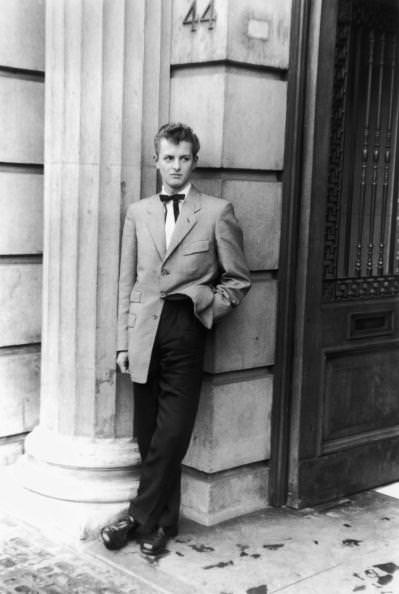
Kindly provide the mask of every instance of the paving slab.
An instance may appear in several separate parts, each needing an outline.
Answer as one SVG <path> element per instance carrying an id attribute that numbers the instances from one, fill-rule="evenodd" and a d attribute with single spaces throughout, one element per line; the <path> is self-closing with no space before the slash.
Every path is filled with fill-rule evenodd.
<path id="1" fill-rule="evenodd" d="M 137 544 L 131 543 L 121 552 L 106 551 L 99 541 L 88 544 L 91 553 L 98 558 L 111 561 L 128 571 L 134 568 L 149 580 L 153 574 L 157 584 L 167 587 L 171 579 L 179 579 L 179 588 L 176 592 L 212 594 L 263 594 L 277 592 L 292 594 L 344 594 L 354 592 L 379 592 L 385 594 L 399 594 L 399 500 L 376 492 L 367 492 L 321 508 L 298 511 L 286 509 L 270 509 L 212 527 L 203 527 L 188 521 L 183 521 L 181 534 L 168 545 L 168 553 L 149 568 L 148 563 L 141 558 Z"/>
<path id="2" fill-rule="evenodd" d="M 268 509 L 211 527 L 205 527 L 183 519 L 180 535 L 171 541 L 165 555 L 151 563 L 141 555 L 138 544 L 133 542 L 120 551 L 107 551 L 99 540 L 71 543 L 70 539 L 62 541 L 62 534 L 56 539 L 44 534 L 15 513 L 2 510 L 0 500 L 0 594 L 39 594 L 43 593 L 58 594 L 258 594 L 337 594 L 362 593 L 399 594 L 399 501 L 394 488 L 389 494 L 370 491 L 327 505 L 305 510 Z"/>

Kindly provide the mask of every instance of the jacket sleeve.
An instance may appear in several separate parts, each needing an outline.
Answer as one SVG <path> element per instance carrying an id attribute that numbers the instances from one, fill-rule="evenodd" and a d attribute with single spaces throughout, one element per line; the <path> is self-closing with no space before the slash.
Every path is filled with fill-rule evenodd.
<path id="1" fill-rule="evenodd" d="M 117 351 L 128 350 L 128 322 L 130 298 L 131 292 L 136 279 L 137 257 L 137 247 L 134 214 L 132 207 L 130 207 L 127 212 L 123 230 L 121 252 L 119 281 L 118 304 L 118 320 L 117 343 Z"/>
<path id="2" fill-rule="evenodd" d="M 243 250 L 243 233 L 234 213 L 233 206 L 227 202 L 218 219 L 215 226 L 215 233 L 218 262 L 220 269 L 220 276 L 217 283 L 214 288 L 214 298 L 212 306 L 213 321 L 216 321 L 228 313 L 239 304 L 251 286 L 250 274 Z"/>

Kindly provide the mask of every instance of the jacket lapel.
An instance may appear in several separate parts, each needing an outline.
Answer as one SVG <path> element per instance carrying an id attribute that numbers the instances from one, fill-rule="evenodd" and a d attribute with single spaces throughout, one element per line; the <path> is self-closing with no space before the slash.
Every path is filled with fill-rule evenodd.
<path id="1" fill-rule="evenodd" d="M 146 209 L 147 215 L 146 224 L 149 230 L 161 260 L 164 258 L 166 252 L 165 229 L 165 211 L 158 194 L 149 199 Z"/>
<path id="2" fill-rule="evenodd" d="M 168 259 L 173 252 L 196 223 L 197 219 L 197 214 L 201 207 L 200 193 L 193 185 L 183 203 L 181 211 L 174 230 L 167 250 L 165 255 L 164 260 Z"/>

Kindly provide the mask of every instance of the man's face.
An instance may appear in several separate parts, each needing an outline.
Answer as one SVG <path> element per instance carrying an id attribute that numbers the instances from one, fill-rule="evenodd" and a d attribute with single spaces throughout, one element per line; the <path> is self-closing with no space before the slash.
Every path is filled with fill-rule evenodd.
<path id="1" fill-rule="evenodd" d="M 160 173 L 165 190 L 169 193 L 175 193 L 182 189 L 187 183 L 196 165 L 192 152 L 192 146 L 190 142 L 185 141 L 175 144 L 165 138 L 161 138 L 159 145 L 159 154 L 156 158 L 156 166 Z"/>

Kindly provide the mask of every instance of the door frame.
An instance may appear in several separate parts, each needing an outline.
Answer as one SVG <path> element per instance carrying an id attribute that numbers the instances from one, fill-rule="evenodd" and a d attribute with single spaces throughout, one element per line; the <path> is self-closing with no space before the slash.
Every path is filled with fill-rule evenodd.
<path id="1" fill-rule="evenodd" d="M 316 103 L 317 89 L 319 83 L 319 49 L 320 33 L 326 0 L 296 0 L 293 4 L 291 19 L 291 29 L 285 145 L 285 154 L 282 191 L 282 218 L 278 286 L 276 356 L 272 418 L 269 500 L 273 506 L 295 505 L 291 487 L 297 482 L 299 440 L 301 439 L 299 419 L 303 360 L 303 346 L 305 331 L 306 288 L 308 281 L 308 253 L 312 197 L 314 193 L 314 171 L 317 166 L 314 162 L 314 137 L 319 108 Z M 334 68 L 334 54 L 328 57 L 331 63 L 329 68 Z"/>

